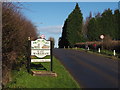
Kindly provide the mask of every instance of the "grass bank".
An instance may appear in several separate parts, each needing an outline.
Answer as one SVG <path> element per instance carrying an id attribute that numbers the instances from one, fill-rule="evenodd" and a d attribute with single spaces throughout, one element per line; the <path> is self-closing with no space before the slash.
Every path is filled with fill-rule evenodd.
<path id="1" fill-rule="evenodd" d="M 80 87 L 77 83 L 69 73 L 59 61 L 54 57 L 53 60 L 53 71 L 57 73 L 58 76 L 57 77 L 43 76 L 33 76 L 30 74 L 28 74 L 26 68 L 24 67 L 19 71 L 15 71 L 15 69 L 12 73 L 12 81 L 6 85 L 6 88 L 80 88 Z"/>
<path id="2" fill-rule="evenodd" d="M 90 53 L 102 56 L 112 59 L 116 60 L 120 60 L 120 54 L 116 53 L 116 56 L 113 55 L 113 51 L 105 50 L 101 50 L 100 53 L 96 50 L 97 51 L 94 51 L 90 49 L 91 50 L 87 50 L 88 53 Z M 74 50 L 86 51 L 86 49 L 82 48 L 71 48 Z"/>

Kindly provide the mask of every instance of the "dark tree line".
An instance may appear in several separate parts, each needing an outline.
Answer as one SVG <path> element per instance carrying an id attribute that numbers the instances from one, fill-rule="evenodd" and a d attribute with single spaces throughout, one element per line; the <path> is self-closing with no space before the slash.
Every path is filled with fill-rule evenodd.
<path id="1" fill-rule="evenodd" d="M 115 10 L 113 15 L 112 10 L 108 9 L 106 10 L 101 14 L 98 14 L 94 17 L 91 19 L 90 20 L 87 27 L 88 31 L 87 29 L 87 36 L 89 41 L 98 41 L 100 40 L 99 36 L 102 34 L 106 36 L 110 36 L 113 40 L 120 40 L 120 21 L 119 23 L 120 19 L 120 12 L 119 10 Z"/>
<path id="2" fill-rule="evenodd" d="M 9 80 L 10 82 L 11 75 L 10 77 L 11 70 L 15 69 L 19 69 L 16 67 L 21 67 L 19 66 L 23 63 L 24 65 L 26 62 L 27 49 L 28 43 L 28 37 L 32 37 L 30 38 L 33 39 L 37 37 L 36 31 L 36 27 L 30 22 L 32 21 L 27 20 L 26 17 L 24 17 L 20 11 L 20 7 L 21 8 L 19 3 L 17 4 L 9 3 L 5 2 L 7 3 L 2 3 L 2 65 L 3 77 L 2 84 L 5 85 Z"/>
<path id="3" fill-rule="evenodd" d="M 68 46 L 73 47 L 77 43 L 88 41 L 100 41 L 100 35 L 103 35 L 107 37 L 111 37 L 112 40 L 120 40 L 120 12 L 117 8 L 113 13 L 111 9 L 107 8 L 109 9 L 105 10 L 101 15 L 101 13 L 97 13 L 93 18 L 91 11 L 89 17 L 86 18 L 86 21 L 83 21 L 83 19 L 81 11 L 77 3 L 76 6 L 74 10 L 72 12 L 68 17 L 65 22 L 63 28 L 62 35 L 59 39 L 59 48 L 68 47 Z"/>

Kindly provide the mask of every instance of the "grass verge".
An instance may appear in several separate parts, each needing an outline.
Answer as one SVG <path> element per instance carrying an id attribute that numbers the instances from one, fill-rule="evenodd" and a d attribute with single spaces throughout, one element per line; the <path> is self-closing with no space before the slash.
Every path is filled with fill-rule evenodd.
<path id="1" fill-rule="evenodd" d="M 24 67 L 19 71 L 15 71 L 15 69 L 12 73 L 12 81 L 6 85 L 6 88 L 80 88 L 80 86 L 78 84 L 69 73 L 59 61 L 54 57 L 53 60 L 53 71 L 57 73 L 58 76 L 57 77 L 43 76 L 33 76 L 30 74 L 28 74 L 26 68 Z"/>
<path id="2" fill-rule="evenodd" d="M 118 58 L 119 54 L 116 54 L 116 56 L 113 56 L 113 52 L 111 51 L 105 50 L 101 50 L 101 52 L 99 54 L 98 51 L 88 50 L 87 51 L 88 53 L 96 54 L 97 55 L 105 57 L 116 60 L 120 60 L 120 58 Z M 83 48 L 71 48 L 74 50 L 86 51 L 85 49 Z"/>

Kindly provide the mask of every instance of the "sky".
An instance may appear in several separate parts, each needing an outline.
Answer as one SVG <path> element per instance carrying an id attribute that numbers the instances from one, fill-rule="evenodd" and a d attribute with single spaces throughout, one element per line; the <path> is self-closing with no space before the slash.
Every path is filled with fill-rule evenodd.
<path id="1" fill-rule="evenodd" d="M 44 34 L 47 40 L 50 37 L 54 37 L 55 39 L 55 47 L 58 47 L 58 40 L 61 35 L 62 31 L 62 28 L 64 24 L 64 22 L 67 18 L 68 16 L 73 10 L 75 8 L 76 2 L 22 2 L 22 4 L 24 8 L 22 10 L 23 15 L 27 17 L 26 18 L 32 22 L 36 27 L 37 25 L 37 33 L 41 35 L 42 34 Z M 93 16 L 97 13 L 100 12 L 101 14 L 104 10 L 109 8 L 113 10 L 118 9 L 118 2 L 78 2 L 80 9 L 83 15 L 84 21 L 86 17 L 89 16 L 89 13 L 92 12 Z"/>

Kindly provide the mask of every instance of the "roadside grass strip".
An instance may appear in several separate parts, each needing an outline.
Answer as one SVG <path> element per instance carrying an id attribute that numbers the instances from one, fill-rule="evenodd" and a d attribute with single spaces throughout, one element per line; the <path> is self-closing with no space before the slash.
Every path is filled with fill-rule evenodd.
<path id="1" fill-rule="evenodd" d="M 91 50 L 87 50 L 83 48 L 79 48 L 75 49 L 77 48 L 71 48 L 74 50 L 86 51 L 86 52 L 94 54 L 101 56 L 102 56 L 112 59 L 116 60 L 120 60 L 120 54 L 117 53 L 116 56 L 113 56 L 113 51 L 103 50 L 101 50 L 100 54 L 98 51 L 94 51 L 90 49 Z"/>
<path id="2" fill-rule="evenodd" d="M 79 84 L 76 82 L 70 74 L 58 60 L 54 57 L 53 58 L 53 71 L 57 73 L 57 77 L 45 76 L 32 76 L 31 74 L 27 73 L 27 71 L 24 65 L 23 67 L 22 67 L 20 71 L 15 71 L 17 70 L 12 71 L 12 81 L 6 85 L 6 88 L 80 88 Z"/>

